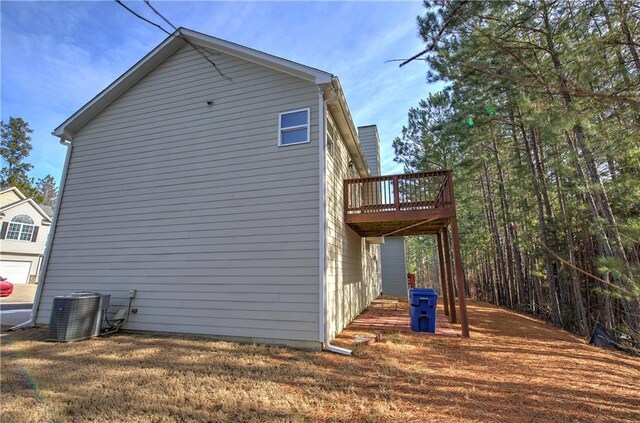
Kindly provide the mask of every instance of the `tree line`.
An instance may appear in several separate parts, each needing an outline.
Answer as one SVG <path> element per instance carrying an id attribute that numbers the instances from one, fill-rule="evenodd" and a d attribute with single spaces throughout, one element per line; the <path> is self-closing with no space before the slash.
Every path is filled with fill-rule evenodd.
<path id="1" fill-rule="evenodd" d="M 427 81 L 444 83 L 444 89 L 429 96 L 408 112 L 408 123 L 394 143 L 396 159 L 408 171 L 453 168 L 468 293 L 481 300 L 532 313 L 576 333 L 586 336 L 598 322 L 625 339 L 640 342 L 640 3 L 620 0 L 509 1 L 477 2 L 460 0 L 425 2 L 426 13 L 418 18 L 418 30 L 427 47 L 411 59 L 425 61 L 429 66 Z M 429 248 L 425 248 L 421 261 L 429 264 Z"/>
<path id="2" fill-rule="evenodd" d="M 21 118 L 10 117 L 8 122 L 0 122 L 0 154 L 3 166 L 0 172 L 0 187 L 15 186 L 26 196 L 34 199 L 37 203 L 52 206 L 55 202 L 58 190 L 54 177 L 50 175 L 36 180 L 28 175 L 34 166 L 26 161 L 32 150 L 31 138 L 30 134 L 33 132 L 28 123 Z"/>

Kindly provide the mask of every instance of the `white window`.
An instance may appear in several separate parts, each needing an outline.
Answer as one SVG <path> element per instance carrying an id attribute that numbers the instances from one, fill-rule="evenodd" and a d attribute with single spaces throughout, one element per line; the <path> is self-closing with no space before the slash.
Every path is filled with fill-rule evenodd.
<path id="1" fill-rule="evenodd" d="M 310 108 L 280 113 L 279 118 L 279 146 L 291 145 L 310 142 Z"/>
<path id="2" fill-rule="evenodd" d="M 27 241 L 31 241 L 33 236 L 35 227 L 33 219 L 26 215 L 18 215 L 11 219 L 7 229 L 6 239 L 15 240 Z"/>

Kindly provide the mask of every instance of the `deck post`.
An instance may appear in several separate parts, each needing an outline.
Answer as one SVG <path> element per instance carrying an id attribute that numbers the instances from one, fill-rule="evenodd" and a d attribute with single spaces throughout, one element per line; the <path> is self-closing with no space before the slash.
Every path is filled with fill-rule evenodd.
<path id="1" fill-rule="evenodd" d="M 399 184 L 399 179 L 397 175 L 394 175 L 392 179 L 393 183 L 394 195 L 394 202 L 395 208 L 398 212 L 400 209 L 400 205 Z"/>
<path id="2" fill-rule="evenodd" d="M 343 205 L 345 214 L 348 214 L 350 210 L 350 200 L 349 198 L 350 194 L 349 183 L 345 181 L 343 185 Z"/>
<path id="3" fill-rule="evenodd" d="M 443 241 L 443 245 L 445 262 L 445 266 L 446 274 L 449 305 L 450 319 L 451 323 L 457 323 L 457 319 L 455 306 L 455 302 L 454 285 L 452 273 L 452 263 L 450 250 L 449 237 L 448 231 L 446 227 L 441 231 Z"/>
<path id="4" fill-rule="evenodd" d="M 449 307 L 448 296 L 444 263 L 443 253 L 442 246 L 442 236 L 441 232 L 437 232 L 437 247 L 438 253 L 439 271 L 442 289 L 442 293 L 444 309 L 444 314 L 449 317 Z"/>
<path id="5" fill-rule="evenodd" d="M 457 218 L 453 217 L 451 221 L 452 243 L 453 247 L 457 282 L 458 288 L 458 297 L 462 331 L 463 337 L 469 338 L 469 332 L 465 293 L 464 279 L 458 232 Z"/>
<path id="6" fill-rule="evenodd" d="M 457 285 L 458 289 L 458 297 L 462 331 L 463 337 L 469 338 L 469 331 L 466 301 L 466 295 L 462 262 L 459 238 L 457 219 L 456 205 L 454 192 L 452 172 L 447 170 L 449 178 L 449 192 L 452 209 L 453 207 L 454 213 L 450 221 L 451 228 L 452 244 L 454 255 Z"/>

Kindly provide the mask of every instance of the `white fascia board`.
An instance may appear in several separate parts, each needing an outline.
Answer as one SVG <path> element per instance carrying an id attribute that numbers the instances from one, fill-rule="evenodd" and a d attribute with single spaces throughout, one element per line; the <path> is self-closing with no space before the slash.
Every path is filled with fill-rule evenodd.
<path id="1" fill-rule="evenodd" d="M 228 41 L 184 28 L 178 30 L 191 42 L 201 47 L 212 49 L 239 58 L 294 76 L 319 84 L 326 84 L 332 81 L 333 75 L 327 72 L 295 62 L 257 50 Z"/>

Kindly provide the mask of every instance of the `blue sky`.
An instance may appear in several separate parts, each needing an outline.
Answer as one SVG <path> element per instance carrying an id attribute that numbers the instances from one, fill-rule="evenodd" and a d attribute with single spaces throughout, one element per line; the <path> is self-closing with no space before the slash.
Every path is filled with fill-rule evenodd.
<path id="1" fill-rule="evenodd" d="M 330 72 L 340 77 L 356 126 L 377 124 L 381 138 L 382 173 L 402 172 L 402 167 L 393 162 L 392 140 L 399 135 L 410 107 L 426 96 L 431 88 L 426 83 L 426 64 L 419 61 L 399 69 L 396 63 L 384 63 L 387 59 L 405 58 L 425 47 L 417 35 L 416 16 L 424 12 L 421 2 L 151 2 L 176 25 L 190 28 Z M 34 130 L 32 137 L 33 150 L 28 160 L 35 166 L 30 175 L 39 178 L 51 173 L 59 181 L 66 150 L 50 132 L 163 40 L 167 35 L 130 14 L 113 1 L 89 2 L 2 2 L 0 6 L 1 30 L 1 117 L 4 122 L 11 116 L 24 118 Z M 143 2 L 125 1 L 129 6 L 150 18 L 156 18 Z"/>

